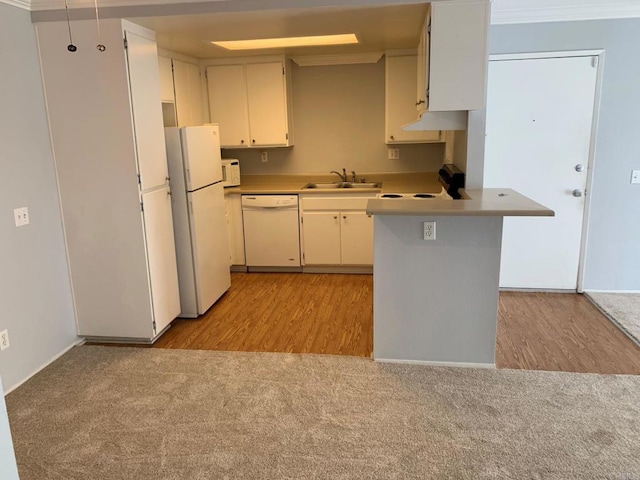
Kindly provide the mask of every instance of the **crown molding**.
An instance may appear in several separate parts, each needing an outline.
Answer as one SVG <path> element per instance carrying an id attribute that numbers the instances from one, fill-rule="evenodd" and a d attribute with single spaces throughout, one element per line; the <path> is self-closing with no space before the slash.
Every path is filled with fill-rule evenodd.
<path id="1" fill-rule="evenodd" d="M 31 4 L 30 0 L 0 0 L 0 3 L 2 3 L 20 8 L 29 11 L 31 10 Z"/>
<path id="2" fill-rule="evenodd" d="M 605 3 L 600 0 L 531 0 L 527 2 L 520 0 L 493 0 L 491 21 L 493 25 L 506 24 L 533 23 L 571 21 L 634 18 L 640 17 L 640 0 L 611 0 Z"/>

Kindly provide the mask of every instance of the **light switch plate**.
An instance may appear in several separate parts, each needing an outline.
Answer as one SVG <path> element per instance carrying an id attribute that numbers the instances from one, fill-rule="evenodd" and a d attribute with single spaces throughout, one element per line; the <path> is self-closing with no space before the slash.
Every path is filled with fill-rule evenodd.
<path id="1" fill-rule="evenodd" d="M 4 350 L 10 346 L 8 332 L 6 329 L 1 332 L 0 333 L 0 351 Z"/>
<path id="2" fill-rule="evenodd" d="M 640 184 L 640 170 L 632 170 L 631 181 L 632 184 Z"/>
<path id="3" fill-rule="evenodd" d="M 15 223 L 16 227 L 24 226 L 29 224 L 29 215 L 27 207 L 22 207 L 14 209 L 14 215 Z"/>
<path id="4" fill-rule="evenodd" d="M 397 148 L 389 148 L 388 151 L 388 159 L 393 160 L 399 159 L 400 158 L 399 149 Z"/>

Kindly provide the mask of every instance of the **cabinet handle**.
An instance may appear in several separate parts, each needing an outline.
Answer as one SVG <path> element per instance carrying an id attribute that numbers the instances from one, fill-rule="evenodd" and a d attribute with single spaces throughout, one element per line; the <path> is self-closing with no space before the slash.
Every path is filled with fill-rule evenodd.
<path id="1" fill-rule="evenodd" d="M 348 218 L 345 216 L 341 217 L 346 220 Z"/>
<path id="2" fill-rule="evenodd" d="M 242 138 L 240 142 L 242 144 L 244 144 L 244 140 Z"/>
<path id="3" fill-rule="evenodd" d="M 255 144 L 255 139 L 253 139 L 252 142 L 253 143 Z"/>
<path id="4" fill-rule="evenodd" d="M 391 135 L 390 138 L 392 140 L 394 140 L 394 135 Z"/>
<path id="5" fill-rule="evenodd" d="M 336 219 L 339 217 L 337 216 L 332 217 L 335 219 Z"/>

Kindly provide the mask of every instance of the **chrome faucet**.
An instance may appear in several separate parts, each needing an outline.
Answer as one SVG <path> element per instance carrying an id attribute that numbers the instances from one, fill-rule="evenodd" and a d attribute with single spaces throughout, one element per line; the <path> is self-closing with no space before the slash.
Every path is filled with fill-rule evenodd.
<path id="1" fill-rule="evenodd" d="M 333 173 L 339 176 L 342 182 L 347 182 L 347 177 L 346 170 L 344 167 L 342 170 L 342 173 L 336 172 L 338 171 L 332 171 L 328 173 Z"/>
<path id="2" fill-rule="evenodd" d="M 352 183 L 356 183 L 357 182 L 357 178 L 356 173 L 355 171 L 351 171 Z"/>

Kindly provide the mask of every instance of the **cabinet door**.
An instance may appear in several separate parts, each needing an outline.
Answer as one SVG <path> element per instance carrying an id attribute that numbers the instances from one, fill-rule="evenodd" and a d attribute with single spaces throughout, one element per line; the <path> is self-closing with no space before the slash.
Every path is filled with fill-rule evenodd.
<path id="1" fill-rule="evenodd" d="M 305 212 L 303 216 L 304 254 L 304 261 L 305 265 L 338 265 L 341 263 L 340 244 L 340 212 Z"/>
<path id="2" fill-rule="evenodd" d="M 160 332 L 180 314 L 180 304 L 176 257 L 171 204 L 168 187 L 142 195 L 144 224 L 151 294 L 155 324 L 155 330 L 154 335 Z"/>
<path id="3" fill-rule="evenodd" d="M 431 23 L 430 48 L 428 52 L 428 60 L 429 66 L 427 87 L 429 91 L 428 110 L 437 111 L 475 110 L 485 108 L 485 91 L 488 59 L 487 36 L 489 20 L 489 1 L 473 2 L 435 2 L 431 4 Z"/>
<path id="4" fill-rule="evenodd" d="M 244 147 L 249 145 L 249 123 L 244 65 L 207 66 L 207 80 L 209 100 L 210 117 L 211 123 L 218 123 L 220 127 L 221 147 Z"/>
<path id="5" fill-rule="evenodd" d="M 386 136 L 385 140 L 386 144 L 397 143 L 422 143 L 443 141 L 439 130 L 433 131 L 404 131 L 401 126 L 416 121 L 417 117 L 415 96 L 418 67 L 418 56 L 387 56 L 385 62 L 386 79 L 385 84 L 385 124 Z"/>
<path id="6" fill-rule="evenodd" d="M 231 262 L 232 265 L 246 265 L 245 256 L 244 237 L 243 222 L 241 202 L 241 196 L 238 194 L 229 194 L 227 198 L 228 209 L 230 229 L 230 240 Z"/>
<path id="7" fill-rule="evenodd" d="M 246 74 L 251 142 L 251 146 L 270 146 L 287 145 L 288 134 L 287 129 L 287 116 L 284 65 L 280 62 L 266 63 L 246 64 Z"/>
<path id="8" fill-rule="evenodd" d="M 341 250 L 342 254 L 341 263 L 345 265 L 373 265 L 373 218 L 368 216 L 365 212 L 343 212 L 341 215 Z"/>
<path id="9" fill-rule="evenodd" d="M 131 100 L 136 143 L 138 170 L 141 180 L 141 190 L 146 190 L 161 185 L 166 184 L 168 175 L 160 91 L 159 68 L 156 43 L 144 37 L 125 31 L 127 42 L 127 58 Z"/>
<path id="10" fill-rule="evenodd" d="M 172 62 L 170 58 L 162 57 L 158 57 L 160 81 L 161 97 L 162 102 L 173 103 L 175 99 L 174 96 L 174 87 L 172 67 Z"/>
<path id="11" fill-rule="evenodd" d="M 203 125 L 205 121 L 203 110 L 202 96 L 201 70 L 199 65 L 188 63 L 186 68 L 187 72 L 187 78 L 189 94 L 189 102 L 191 113 L 191 119 L 192 125 Z"/>
<path id="12" fill-rule="evenodd" d="M 203 125 L 203 120 L 200 90 L 200 69 L 197 65 L 185 62 L 174 60 L 173 63 L 176 100 L 177 118 L 178 126 L 188 126 Z"/>

